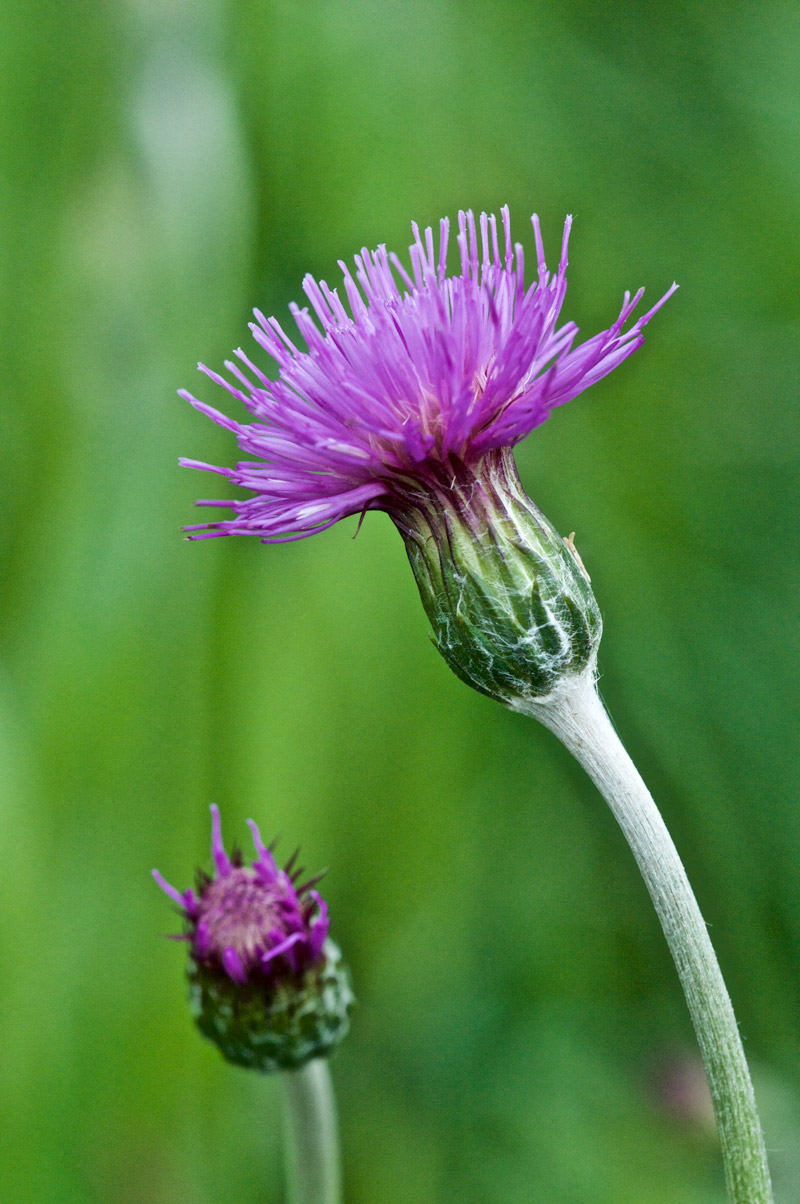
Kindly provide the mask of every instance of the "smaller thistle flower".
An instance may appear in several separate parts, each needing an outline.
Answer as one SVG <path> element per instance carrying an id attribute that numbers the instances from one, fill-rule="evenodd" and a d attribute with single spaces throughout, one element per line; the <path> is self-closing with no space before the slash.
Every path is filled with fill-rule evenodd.
<path id="1" fill-rule="evenodd" d="M 212 805 L 212 853 L 216 876 L 198 870 L 196 888 L 180 892 L 153 869 L 154 880 L 181 909 L 187 931 L 176 939 L 188 941 L 190 994 L 193 1015 L 202 1033 L 216 1044 L 228 1061 L 267 1073 L 280 1069 L 297 1069 L 314 1057 L 325 1055 L 347 1034 L 353 997 L 347 970 L 337 946 L 330 940 L 328 907 L 314 888 L 320 877 L 296 884 L 303 870 L 293 868 L 297 854 L 280 870 L 253 820 L 248 821 L 257 855 L 250 868 L 244 865 L 240 851 L 228 856 L 223 845 L 218 807 Z"/>

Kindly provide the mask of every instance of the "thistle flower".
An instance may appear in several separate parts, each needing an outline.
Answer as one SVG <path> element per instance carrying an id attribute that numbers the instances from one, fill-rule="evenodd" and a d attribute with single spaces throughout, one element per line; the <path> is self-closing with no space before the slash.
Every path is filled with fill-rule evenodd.
<path id="1" fill-rule="evenodd" d="M 238 534 L 258 536 L 263 542 L 282 542 L 321 532 L 346 516 L 377 509 L 387 511 L 402 535 L 439 648 L 454 670 L 476 688 L 510 705 L 550 695 L 563 675 L 582 672 L 593 664 L 602 622 L 580 562 L 521 489 L 510 449 L 560 406 L 609 373 L 641 345 L 643 328 L 677 286 L 638 320 L 630 321 L 643 293 L 627 294 L 612 326 L 577 346 L 575 324 L 557 325 L 565 294 L 570 217 L 566 221 L 558 271 L 547 270 L 538 218 L 533 216 L 538 279 L 526 289 L 522 246 L 512 243 L 508 208 L 502 209 L 502 241 L 494 215 L 481 214 L 478 231 L 472 212 L 459 213 L 457 241 L 461 272 L 447 276 L 448 220 L 442 219 L 437 255 L 432 229 L 413 229 L 409 271 L 384 247 L 355 256 L 355 275 L 340 261 L 349 311 L 336 291 L 306 275 L 303 286 L 319 325 L 305 308 L 289 307 L 308 350 L 299 349 L 276 320 L 255 312 L 252 335 L 278 366 L 278 380 L 270 380 L 240 348 L 226 365 L 233 382 L 201 365 L 201 369 L 248 409 L 254 421 L 239 423 L 184 391 L 182 397 L 235 435 L 247 458 L 231 469 L 184 458 L 181 464 L 218 473 L 254 492 L 247 500 L 201 501 L 202 506 L 230 508 L 235 518 L 185 528 L 192 539 Z"/>
<path id="2" fill-rule="evenodd" d="M 193 1014 L 200 1030 L 219 1046 L 227 1060 L 267 1072 L 280 1068 L 298 1068 L 314 1057 L 325 1054 L 347 1033 L 353 999 L 348 974 L 337 947 L 329 938 L 328 907 L 314 887 L 319 878 L 297 884 L 303 870 L 293 869 L 296 853 L 284 869 L 279 869 L 270 848 L 265 847 L 255 821 L 248 821 L 257 855 L 250 868 L 245 866 L 238 850 L 228 857 L 222 841 L 218 807 L 212 806 L 212 853 L 216 874 L 212 877 L 198 870 L 196 890 L 178 891 L 153 869 L 154 880 L 181 909 L 187 930 L 178 938 L 188 942 L 190 992 Z"/>

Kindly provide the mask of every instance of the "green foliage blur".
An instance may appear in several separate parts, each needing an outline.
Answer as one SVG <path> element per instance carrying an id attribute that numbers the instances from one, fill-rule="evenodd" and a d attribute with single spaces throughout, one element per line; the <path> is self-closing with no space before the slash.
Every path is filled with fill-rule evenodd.
<path id="1" fill-rule="evenodd" d="M 676 278 L 682 285 L 633 359 L 534 433 L 517 457 L 528 491 L 563 533 L 574 530 L 605 615 L 601 686 L 614 718 L 669 821 L 711 928 L 752 1060 L 780 1204 L 800 1202 L 798 675 L 798 277 L 800 266 L 799 5 L 498 0 L 6 0 L 1 12 L 2 348 L 0 715 L 0 1022 L 0 1200 L 5 1204 L 252 1204 L 282 1201 L 280 1083 L 228 1068 L 187 1017 L 182 948 L 162 938 L 178 922 L 148 874 L 154 864 L 181 887 L 208 858 L 209 803 L 220 803 L 227 838 L 246 844 L 246 815 L 323 868 L 335 937 L 350 958 L 360 1003 L 351 1035 L 336 1056 L 348 1204 L 722 1204 L 722 1175 L 676 974 L 629 853 L 596 791 L 547 732 L 469 692 L 434 653 L 400 539 L 382 514 L 280 548 L 242 539 L 189 544 L 179 537 L 196 497 L 217 496 L 221 481 L 177 468 L 179 454 L 230 464 L 234 441 L 175 397 L 180 385 L 222 402 L 194 369 L 247 342 L 251 306 L 284 316 L 306 270 L 336 282 L 336 260 L 378 243 L 407 247 L 410 222 L 508 204 L 531 261 L 530 212 L 541 214 L 549 256 L 556 260 L 564 213 L 576 214 L 566 317 L 591 334 L 615 318 L 624 288 L 646 284 L 650 303 Z"/>

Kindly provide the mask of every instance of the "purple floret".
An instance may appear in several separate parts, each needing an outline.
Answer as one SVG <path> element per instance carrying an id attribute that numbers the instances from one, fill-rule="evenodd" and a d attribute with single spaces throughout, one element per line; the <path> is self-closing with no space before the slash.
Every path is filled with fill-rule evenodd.
<path id="1" fill-rule="evenodd" d="M 216 877 L 201 876 L 198 896 L 191 889 L 182 893 L 168 883 L 157 870 L 152 870 L 155 881 L 185 914 L 191 954 L 195 961 L 224 972 L 232 981 L 244 984 L 252 980 L 300 974 L 323 959 L 323 947 L 329 931 L 328 908 L 310 881 L 297 886 L 301 871 L 290 872 L 293 859 L 285 869 L 279 869 L 269 848 L 264 845 L 256 823 L 248 820 L 257 854 L 251 868 L 243 865 L 239 856 L 228 857 L 222 839 L 218 807 L 212 805 L 212 856 L 216 870 Z"/>
<path id="2" fill-rule="evenodd" d="M 476 467 L 487 453 L 516 444 L 547 418 L 552 410 L 603 378 L 643 343 L 643 327 L 678 287 L 674 284 L 653 308 L 625 328 L 644 293 L 625 294 L 621 313 L 610 328 L 576 346 L 577 326 L 557 324 L 566 291 L 567 246 L 572 218 L 566 220 L 558 271 L 548 272 L 537 216 L 532 217 L 539 278 L 525 289 L 522 246 L 511 242 L 509 210 L 502 208 L 502 247 L 495 215 L 481 214 L 478 231 L 472 211 L 459 213 L 457 242 L 462 270 L 452 277 L 446 274 L 449 220 L 441 220 L 438 256 L 430 226 L 422 234 L 414 223 L 409 272 L 385 246 L 355 256 L 356 275 L 340 260 L 347 304 L 323 282 L 306 275 L 303 287 L 317 320 L 305 308 L 289 307 L 308 350 L 299 349 L 277 321 L 256 311 L 252 335 L 279 367 L 278 380 L 268 379 L 240 348 L 225 366 L 235 383 L 201 365 L 200 369 L 246 407 L 254 421 L 240 424 L 183 390 L 181 396 L 235 435 L 245 458 L 233 470 L 183 458 L 182 464 L 220 474 L 255 494 L 246 500 L 200 501 L 199 505 L 232 509 L 235 518 L 186 528 L 192 539 L 234 534 L 256 535 L 266 543 L 297 539 L 325 529 L 346 516 L 377 508 L 392 512 L 409 489 L 443 477 L 451 464 Z"/>

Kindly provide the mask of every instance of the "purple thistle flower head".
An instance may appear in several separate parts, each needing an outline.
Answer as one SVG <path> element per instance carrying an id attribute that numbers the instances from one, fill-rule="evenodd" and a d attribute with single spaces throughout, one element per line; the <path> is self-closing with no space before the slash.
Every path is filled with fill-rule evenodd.
<path id="1" fill-rule="evenodd" d="M 234 518 L 185 528 L 193 539 L 235 534 L 254 535 L 269 543 L 301 538 L 326 529 L 345 516 L 384 509 L 400 531 L 439 650 L 457 675 L 480 691 L 518 710 L 545 704 L 578 675 L 593 673 L 603 621 L 571 538 L 565 542 L 521 488 L 511 449 L 553 411 L 608 374 L 643 343 L 643 328 L 677 288 L 674 284 L 650 310 L 633 319 L 644 290 L 625 295 L 619 315 L 609 328 L 578 344 L 575 324 L 558 325 L 566 289 L 567 248 L 571 219 L 566 221 L 558 270 L 552 274 L 546 264 L 538 219 L 534 215 L 537 279 L 525 288 L 522 246 L 512 244 L 508 208 L 503 208 L 499 226 L 494 216 L 460 213 L 456 239 L 461 271 L 447 276 L 448 221 L 441 221 L 438 251 L 431 228 L 414 231 L 409 270 L 384 247 L 355 256 L 355 274 L 341 261 L 347 305 L 335 290 L 307 275 L 303 286 L 316 318 L 294 305 L 290 308 L 307 350 L 298 347 L 276 320 L 257 312 L 252 334 L 279 368 L 272 381 L 239 349 L 225 365 L 232 380 L 199 366 L 249 411 L 252 421 L 238 422 L 183 391 L 192 405 L 235 434 L 245 458 L 233 469 L 182 459 L 184 465 L 215 472 L 252 491 L 251 498 L 197 504 L 232 509 Z"/>
<path id="2" fill-rule="evenodd" d="M 459 213 L 457 240 L 461 271 L 447 276 L 448 219 L 441 220 L 438 252 L 431 227 L 422 234 L 414 223 L 409 272 L 384 246 L 355 256 L 356 275 L 341 261 L 347 306 L 337 290 L 306 275 L 303 287 L 317 320 L 305 308 L 289 307 L 307 350 L 299 348 L 274 317 L 267 319 L 256 309 L 252 335 L 279 367 L 278 380 L 269 380 L 240 348 L 226 365 L 231 381 L 200 364 L 200 369 L 250 411 L 251 422 L 237 422 L 184 391 L 180 395 L 235 435 L 246 458 L 232 469 L 184 459 L 182 464 L 218 473 L 255 494 L 249 499 L 198 503 L 233 510 L 235 518 L 187 528 L 191 539 L 243 533 L 274 542 L 311 535 L 352 514 L 380 508 L 401 519 L 417 487 L 440 491 L 454 469 L 477 468 L 486 456 L 516 444 L 560 406 L 608 374 L 643 343 L 643 328 L 676 288 L 675 284 L 650 311 L 631 321 L 644 290 L 625 296 L 618 317 L 608 329 L 577 345 L 575 323 L 558 324 L 566 290 L 567 247 L 572 218 L 566 220 L 558 270 L 551 274 L 546 264 L 538 218 L 533 216 L 538 278 L 526 289 L 522 245 L 512 244 L 508 207 L 502 208 L 500 229 L 494 215 Z"/>
<path id="3" fill-rule="evenodd" d="M 196 890 L 178 891 L 155 869 L 152 877 L 183 912 L 186 931 L 178 939 L 188 941 L 193 1010 L 200 1029 L 215 1042 L 230 1061 L 268 1071 L 281 1067 L 296 1067 L 331 1048 L 346 1033 L 352 997 L 348 976 L 336 946 L 330 941 L 328 907 L 314 887 L 319 877 L 297 884 L 304 871 L 294 868 L 296 853 L 281 870 L 253 820 L 248 820 L 257 856 L 248 868 L 239 853 L 227 854 L 222 840 L 218 807 L 212 806 L 212 856 L 216 873 L 212 877 L 199 870 Z"/>
<path id="4" fill-rule="evenodd" d="M 295 885 L 303 870 L 279 869 L 270 849 L 265 847 L 255 821 L 248 820 L 257 854 L 250 868 L 243 865 L 240 853 L 229 857 L 222 842 L 219 809 L 212 804 L 212 855 L 217 875 L 210 877 L 201 871 L 198 876 L 198 893 L 190 889 L 180 894 L 154 869 L 153 878 L 181 909 L 186 917 L 191 955 L 197 963 L 225 974 L 237 983 L 297 974 L 320 960 L 329 928 L 328 908 L 311 883 Z"/>

